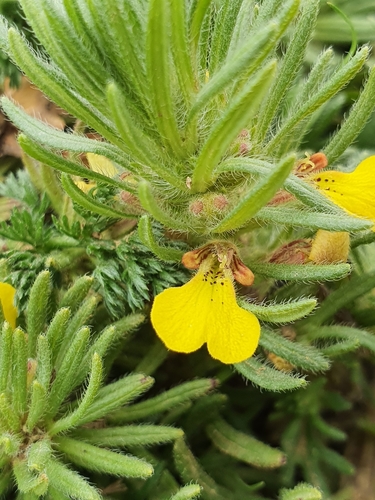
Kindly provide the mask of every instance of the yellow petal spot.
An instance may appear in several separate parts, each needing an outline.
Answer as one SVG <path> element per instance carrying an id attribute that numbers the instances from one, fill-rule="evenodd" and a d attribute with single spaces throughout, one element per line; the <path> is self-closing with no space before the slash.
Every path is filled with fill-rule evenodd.
<path id="1" fill-rule="evenodd" d="M 339 206 L 351 214 L 363 218 L 375 221 L 375 156 L 371 156 L 361 162 L 353 172 L 349 173 L 334 171 L 321 172 L 310 177 L 309 178 L 321 192 Z"/>
<path id="2" fill-rule="evenodd" d="M 180 353 L 190 353 L 198 349 L 206 342 L 210 356 L 227 364 L 238 363 L 252 356 L 258 344 L 260 332 L 260 326 L 257 318 L 251 313 L 239 307 L 237 303 L 230 271 L 212 266 L 212 261 L 208 259 L 201 266 L 197 274 L 187 283 L 181 287 L 168 288 L 155 298 L 151 313 L 151 320 L 156 332 L 167 348 Z"/>
<path id="3" fill-rule="evenodd" d="M 6 322 L 7 321 L 14 329 L 16 326 L 17 310 L 14 304 L 14 299 L 16 290 L 10 285 L 6 283 L 0 283 L 0 300 Z"/>

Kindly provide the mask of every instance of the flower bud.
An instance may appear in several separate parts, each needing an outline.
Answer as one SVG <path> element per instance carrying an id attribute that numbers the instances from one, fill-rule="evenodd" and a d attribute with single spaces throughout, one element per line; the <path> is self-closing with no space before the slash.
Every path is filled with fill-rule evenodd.
<path id="1" fill-rule="evenodd" d="M 331 232 L 324 230 L 318 230 L 312 242 L 311 250 L 309 256 L 310 260 L 317 264 L 333 264 L 347 261 L 349 252 L 350 242 L 349 232 Z"/>
<path id="2" fill-rule="evenodd" d="M 306 264 L 309 260 L 309 256 L 311 249 L 311 240 L 300 239 L 288 243 L 283 245 L 274 252 L 268 260 L 270 263 L 287 264 Z"/>

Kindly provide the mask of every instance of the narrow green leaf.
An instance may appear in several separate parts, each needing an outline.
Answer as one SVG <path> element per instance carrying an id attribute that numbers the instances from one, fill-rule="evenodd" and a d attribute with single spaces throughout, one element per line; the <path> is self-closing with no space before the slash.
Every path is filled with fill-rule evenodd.
<path id="1" fill-rule="evenodd" d="M 336 213 L 342 215 L 343 211 L 336 205 L 323 195 L 312 185 L 291 174 L 285 181 L 284 188 L 295 196 L 303 203 L 319 211 L 324 211 L 332 214 Z M 244 172 L 261 176 L 262 177 L 270 171 L 274 169 L 275 165 L 262 160 L 249 158 L 231 158 L 222 162 L 216 169 L 217 174 L 228 172 Z"/>
<path id="2" fill-rule="evenodd" d="M 110 427 L 102 429 L 79 429 L 74 434 L 75 438 L 91 444 L 108 447 L 148 446 L 165 443 L 172 441 L 183 436 L 183 430 L 167 426 L 155 425 L 128 425 L 121 427 Z"/>
<path id="3" fill-rule="evenodd" d="M 248 78 L 259 68 L 262 62 L 276 43 L 278 32 L 278 26 L 274 21 L 262 29 L 234 54 L 230 58 L 209 80 L 202 88 L 199 92 L 189 113 L 188 120 L 190 120 L 200 111 L 216 96 L 221 92 L 245 71 Z"/>
<path id="4" fill-rule="evenodd" d="M 88 327 L 82 327 L 76 334 L 72 340 L 69 347 L 65 352 L 64 358 L 61 363 L 51 387 L 48 404 L 48 416 L 53 417 L 56 413 L 60 405 L 69 394 L 73 388 L 77 385 L 76 374 L 81 363 L 85 351 L 87 347 L 90 332 Z"/>
<path id="5" fill-rule="evenodd" d="M 21 426 L 21 422 L 18 416 L 14 411 L 12 407 L 6 394 L 4 393 L 0 393 L 0 418 L 2 423 L 8 430 L 16 433 L 19 432 Z"/>
<path id="6" fill-rule="evenodd" d="M 134 370 L 139 373 L 143 373 L 146 375 L 152 375 L 167 358 L 168 356 L 168 351 L 162 342 L 157 338 L 156 338 L 154 343 L 150 347 L 144 356 L 138 364 Z"/>
<path id="7" fill-rule="evenodd" d="M 170 498 L 170 500 L 192 500 L 199 497 L 201 492 L 201 486 L 198 484 L 191 484 L 181 488 L 177 493 Z"/>
<path id="8" fill-rule="evenodd" d="M 351 272 L 351 266 L 348 264 L 330 264 L 325 265 L 305 264 L 300 265 L 280 264 L 247 262 L 248 267 L 256 274 L 260 274 L 263 276 L 277 280 L 302 281 L 313 281 L 336 280 L 346 277 Z"/>
<path id="9" fill-rule="evenodd" d="M 100 300 L 98 296 L 89 296 L 82 304 L 68 324 L 62 336 L 58 354 L 56 361 L 56 366 L 59 367 L 63 361 L 67 350 L 70 346 L 76 332 L 87 323 L 93 314 L 96 308 L 99 301 Z"/>
<path id="10" fill-rule="evenodd" d="M 342 216 L 332 214 L 315 212 L 284 207 L 264 207 L 256 214 L 255 218 L 260 221 L 271 222 L 288 226 L 303 227 L 307 227 L 311 229 L 324 229 L 328 231 L 344 231 L 348 232 L 364 230 L 373 226 L 373 222 L 363 219 L 347 216 L 342 211 Z"/>
<path id="11" fill-rule="evenodd" d="M 181 143 L 181 139 L 178 131 L 175 112 L 173 108 L 171 83 L 173 79 L 171 71 L 170 50 L 170 44 L 167 19 L 168 9 L 168 0 L 150 0 L 149 4 L 147 33 L 146 42 L 146 59 L 147 75 L 150 87 L 149 91 L 154 110 L 154 117 L 161 136 L 167 143 L 177 156 L 183 156 L 184 151 Z"/>
<path id="12" fill-rule="evenodd" d="M 227 231 L 239 228 L 243 225 L 257 213 L 274 195 L 283 184 L 285 180 L 288 176 L 295 163 L 295 155 L 286 157 L 275 166 L 274 170 L 269 172 L 264 178 L 256 183 L 243 198 L 239 204 L 213 229 L 213 232 L 221 233 Z"/>
<path id="13" fill-rule="evenodd" d="M 321 491 L 314 487 L 305 483 L 301 483 L 292 489 L 282 489 L 280 492 L 280 500 L 322 500 L 322 495 Z"/>
<path id="14" fill-rule="evenodd" d="M 23 493 L 28 494 L 29 498 L 34 498 L 31 495 L 35 494 L 38 498 L 46 493 L 48 488 L 49 479 L 46 474 L 35 475 L 29 470 L 27 466 L 26 461 L 18 458 L 13 463 L 13 472 L 15 477 L 18 490 Z"/>
<path id="15" fill-rule="evenodd" d="M 33 158 L 59 171 L 69 174 L 90 179 L 90 180 L 108 185 L 111 185 L 117 188 L 129 190 L 129 186 L 121 181 L 106 176 L 85 167 L 77 163 L 68 160 L 62 157 L 61 155 L 50 150 L 46 147 L 43 146 L 22 134 L 18 137 L 18 141 L 24 151 Z M 85 152 L 93 152 L 96 154 L 100 154 L 94 152 L 99 148 L 93 147 L 90 148 L 86 147 Z M 114 161 L 106 150 L 99 153 Z M 131 171 L 133 167 L 126 165 L 126 168 Z M 68 136 L 69 138 L 71 134 L 63 134 Z M 68 144 L 64 147 L 70 147 Z"/>
<path id="16" fill-rule="evenodd" d="M 73 284 L 65 293 L 60 303 L 60 308 L 70 308 L 70 311 L 73 313 L 79 308 L 83 301 L 86 297 L 93 283 L 94 279 L 90 276 L 85 275 L 78 278 Z"/>
<path id="17" fill-rule="evenodd" d="M 129 408 L 113 413 L 110 417 L 110 421 L 121 423 L 142 419 L 171 409 L 185 402 L 197 399 L 207 394 L 217 386 L 216 379 L 202 379 L 183 383 L 159 395 L 137 404 L 133 405 Z"/>
<path id="18" fill-rule="evenodd" d="M 194 11 L 191 17 L 190 31 L 190 35 L 192 50 L 193 64 L 197 64 L 198 48 L 200 38 L 203 21 L 205 17 L 209 10 L 212 0 L 200 0 L 194 4 Z"/>
<path id="19" fill-rule="evenodd" d="M 330 364 L 329 360 L 316 348 L 312 346 L 288 340 L 279 334 L 266 329 L 267 328 L 262 328 L 262 332 L 260 340 L 260 345 L 265 349 L 281 357 L 286 360 L 294 366 L 302 369 L 306 371 L 316 372 L 329 370 Z"/>
<path id="20" fill-rule="evenodd" d="M 353 342 L 355 346 L 357 344 L 369 350 L 375 355 L 375 336 L 373 333 L 357 328 L 346 326 L 332 325 L 334 326 L 321 326 L 317 329 L 315 325 L 311 325 L 311 329 L 306 327 L 309 339 L 313 340 L 318 339 L 324 340 L 327 339 L 343 339 L 344 341 Z"/>
<path id="21" fill-rule="evenodd" d="M 298 389 L 306 386 L 307 382 L 304 378 L 288 374 L 272 368 L 258 359 L 253 357 L 243 362 L 234 365 L 237 371 L 242 374 L 245 378 L 249 380 L 259 387 L 268 390 L 275 392 Z"/>
<path id="22" fill-rule="evenodd" d="M 70 317 L 70 309 L 67 307 L 63 307 L 57 311 L 50 324 L 47 329 L 45 336 L 47 340 L 50 347 L 51 353 L 51 362 L 55 361 L 57 357 L 59 348 L 61 343 L 63 339 L 63 332 L 65 332 L 66 327 Z"/>
<path id="23" fill-rule="evenodd" d="M 50 459 L 52 455 L 52 450 L 51 443 L 47 437 L 44 438 L 32 443 L 28 446 L 27 455 L 27 463 L 28 467 L 31 471 L 39 473 L 43 471 L 45 466 L 46 461 Z"/>
<path id="24" fill-rule="evenodd" d="M 55 171 L 48 166 L 43 163 L 40 167 L 41 180 L 42 180 L 44 187 L 43 191 L 47 194 L 52 206 L 53 210 L 58 214 L 62 214 L 63 210 L 64 198 L 64 194 L 62 190 L 59 182 L 56 176 Z"/>
<path id="25" fill-rule="evenodd" d="M 12 327 L 8 324 L 10 323 L 4 322 L 2 328 L 0 343 L 0 393 L 5 392 L 8 388 L 8 384 L 11 380 L 11 374 L 13 363 L 12 356 L 13 332 Z"/>
<path id="26" fill-rule="evenodd" d="M 375 276 L 373 272 L 370 272 L 353 277 L 347 282 L 331 293 L 323 302 L 312 319 L 314 326 L 322 324 L 333 317 L 335 313 L 349 304 L 352 304 L 355 300 L 371 290 L 375 287 Z"/>
<path id="27" fill-rule="evenodd" d="M 257 316 L 259 320 L 272 323 L 289 323 L 308 315 L 314 310 L 317 304 L 317 299 L 308 298 L 280 304 L 272 303 L 268 305 L 256 304 L 242 300 L 238 300 L 241 307 L 251 312 Z"/>
<path id="28" fill-rule="evenodd" d="M 152 227 L 150 217 L 144 214 L 139 220 L 137 228 L 139 237 L 143 244 L 149 248 L 156 256 L 163 260 L 167 261 L 180 262 L 184 252 L 180 250 L 159 245 L 155 239 L 152 231 Z"/>
<path id="29" fill-rule="evenodd" d="M 31 393 L 31 398 L 28 415 L 26 422 L 26 426 L 27 430 L 31 433 L 36 425 L 40 422 L 39 421 L 46 412 L 46 390 L 44 386 L 40 384 L 38 380 L 34 380 L 32 384 Z"/>
<path id="30" fill-rule="evenodd" d="M 225 494 L 225 490 L 223 491 L 207 473 L 203 470 L 194 456 L 186 444 L 183 438 L 175 440 L 173 451 L 174 460 L 176 468 L 184 482 L 188 482 L 193 481 L 198 483 L 202 488 L 202 500 L 223 500 L 229 498 Z"/>
<path id="31" fill-rule="evenodd" d="M 174 62 L 176 71 L 179 81 L 181 92 L 184 97 L 186 104 L 190 103 L 193 94 L 194 86 L 194 80 L 190 55 L 188 47 L 186 15 L 186 11 L 185 2 L 169 0 L 169 4 L 171 37 L 171 47 L 174 58 Z"/>
<path id="32" fill-rule="evenodd" d="M 355 471 L 355 467 L 346 459 L 342 455 L 330 448 L 321 446 L 321 452 L 319 455 L 324 463 L 325 463 L 331 468 L 335 469 L 342 474 L 347 475 L 352 475 Z"/>
<path id="33" fill-rule="evenodd" d="M 98 112 L 93 109 L 85 99 L 77 95 L 66 83 L 65 79 L 55 66 L 47 63 L 39 56 L 35 52 L 21 34 L 17 32 L 14 28 L 10 28 L 8 32 L 8 39 L 11 56 L 14 61 L 37 87 L 42 90 L 45 94 L 63 109 L 64 109 L 88 124 L 105 138 L 115 144 L 120 141 L 114 131 L 112 124 Z"/>
<path id="34" fill-rule="evenodd" d="M 268 144 L 266 151 L 270 154 L 281 145 L 294 126 L 318 109 L 344 87 L 360 70 L 368 57 L 369 51 L 368 47 L 364 46 L 359 50 L 352 59 L 334 73 L 331 78 L 324 83 L 321 88 L 308 99 L 302 107 L 293 114 L 290 118 L 283 122 L 283 125 Z"/>
<path id="35" fill-rule="evenodd" d="M 27 338 L 24 332 L 20 328 L 16 328 L 13 334 L 14 363 L 12 377 L 13 387 L 12 396 L 13 402 L 12 400 L 13 407 L 16 413 L 21 415 L 26 411 L 27 399 L 27 361 L 28 357 L 27 352 Z"/>
<path id="36" fill-rule="evenodd" d="M 321 352 L 326 356 L 330 358 L 340 357 L 349 352 L 355 351 L 360 347 L 360 343 L 358 338 L 351 339 L 332 343 L 328 345 L 320 346 Z"/>
<path id="37" fill-rule="evenodd" d="M 325 147 L 324 151 L 330 163 L 331 164 L 340 157 L 343 153 L 357 137 L 369 119 L 375 107 L 375 66 L 370 71 L 368 79 L 363 89 L 359 94 L 359 98 L 358 99 L 351 109 L 349 114 L 337 133 L 336 133 Z"/>
<path id="38" fill-rule="evenodd" d="M 143 208 L 153 216 L 156 220 L 160 222 L 167 227 L 174 229 L 181 229 L 185 227 L 185 223 L 181 222 L 175 217 L 172 215 L 167 213 L 161 208 L 152 191 L 151 184 L 145 181 L 139 183 L 138 195 Z"/>
<path id="39" fill-rule="evenodd" d="M 213 127 L 200 153 L 195 166 L 192 177 L 192 188 L 196 192 L 204 192 L 213 181 L 212 176 L 214 170 L 232 142 L 236 138 L 238 134 L 249 122 L 256 112 L 263 98 L 274 75 L 276 68 L 276 62 L 273 60 L 258 71 L 255 75 L 239 94 L 231 103 Z"/>
<path id="40" fill-rule="evenodd" d="M 231 427 L 222 419 L 217 419 L 207 426 L 207 432 L 213 444 L 221 451 L 238 460 L 259 468 L 278 468 L 285 464 L 286 460 L 285 454 L 279 450 L 275 449 L 256 439 Z"/>
<path id="41" fill-rule="evenodd" d="M 134 118 L 127 107 L 124 94 L 119 85 L 114 82 L 110 82 L 107 87 L 107 98 L 112 114 L 115 123 L 121 135 L 123 140 L 127 147 L 140 162 L 151 163 L 156 159 L 153 152 L 156 145 L 151 141 L 137 124 Z"/>
<path id="42" fill-rule="evenodd" d="M 102 495 L 92 486 L 77 472 L 71 470 L 59 461 L 51 459 L 46 462 L 46 470 L 51 486 L 68 497 L 69 498 L 73 498 L 81 500 L 102 500 Z"/>
<path id="43" fill-rule="evenodd" d="M 101 358 L 96 353 L 93 355 L 90 376 L 85 393 L 77 408 L 73 412 L 54 422 L 52 426 L 49 428 L 48 433 L 51 436 L 65 431 L 80 424 L 82 417 L 84 417 L 88 409 L 89 409 L 98 393 L 102 379 L 102 373 L 103 371 Z"/>
<path id="44" fill-rule="evenodd" d="M 36 376 L 39 381 L 47 391 L 48 391 L 52 375 L 52 355 L 48 339 L 45 335 L 39 335 L 37 342 L 37 367 Z"/>
<path id="45" fill-rule="evenodd" d="M 113 218 L 117 219 L 122 218 L 129 218 L 133 219 L 137 217 L 133 214 L 128 214 L 113 208 L 92 198 L 88 195 L 83 192 L 74 182 L 71 177 L 67 174 L 63 173 L 61 177 L 62 186 L 73 201 L 87 210 L 91 211 L 98 214 L 109 218 Z"/>
<path id="46" fill-rule="evenodd" d="M 264 107 L 261 112 L 259 120 L 255 129 L 255 141 L 260 142 L 265 139 L 267 131 L 271 125 L 288 90 L 295 78 L 303 61 L 306 48 L 314 29 L 319 9 L 320 0 L 310 0 L 303 3 L 300 15 L 294 28 L 294 32 L 288 45 L 279 70 L 277 75 L 273 82 L 268 98 Z"/>
<path id="47" fill-rule="evenodd" d="M 96 420 L 105 416 L 111 412 L 128 403 L 149 389 L 153 384 L 155 380 L 151 377 L 147 377 L 141 374 L 134 374 L 126 377 L 104 387 L 99 392 L 97 398 L 81 421 L 82 424 Z"/>
<path id="48" fill-rule="evenodd" d="M 145 478 L 150 477 L 153 473 L 153 469 L 152 465 L 138 458 L 128 455 L 124 455 L 104 449 L 79 441 L 65 437 L 60 437 L 56 439 L 61 451 L 72 461 L 81 467 L 98 472 L 126 477 Z"/>
<path id="49" fill-rule="evenodd" d="M 37 338 L 44 330 L 48 308 L 48 303 L 51 291 L 51 277 L 49 271 L 42 271 L 37 277 L 31 289 L 28 303 L 26 311 L 27 323 L 28 345 L 28 356 L 34 359 L 36 350 Z"/>
<path id="50" fill-rule="evenodd" d="M 347 438 L 347 434 L 341 430 L 327 423 L 318 415 L 313 417 L 313 426 L 322 434 L 330 439 L 337 441 L 345 441 Z"/>

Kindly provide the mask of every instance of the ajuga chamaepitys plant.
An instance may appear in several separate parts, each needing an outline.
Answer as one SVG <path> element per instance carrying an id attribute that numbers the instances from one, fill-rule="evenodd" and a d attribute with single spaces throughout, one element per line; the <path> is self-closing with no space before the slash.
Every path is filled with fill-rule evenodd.
<path id="1" fill-rule="evenodd" d="M 2 452 L 0 490 L 24 498 L 117 498 L 161 500 L 201 498 L 205 500 L 279 498 L 283 500 L 328 498 L 336 492 L 346 495 L 342 477 L 354 473 L 345 445 L 347 429 L 338 415 L 357 403 L 351 393 L 368 394 L 372 383 L 367 371 L 375 351 L 373 302 L 374 274 L 371 264 L 375 207 L 371 191 L 374 184 L 374 152 L 350 148 L 369 119 L 375 106 L 375 72 L 369 66 L 369 46 L 352 47 L 345 57 L 321 45 L 325 13 L 319 18 L 320 0 L 27 0 L 19 2 L 38 45 L 31 46 L 22 32 L 4 18 L 0 25 L 1 48 L 30 81 L 66 112 L 67 128 L 56 130 L 3 96 L 2 109 L 19 130 L 25 170 L 8 174 L 0 189 L 2 195 L 17 205 L 0 225 L 5 251 L 0 267 L 0 280 L 15 290 L 20 325 L 14 329 L 5 299 L 0 372 L 4 375 L 0 413 Z M 132 406 L 123 406 L 151 386 L 155 376 L 155 393 Z M 362 429 L 370 429 L 372 401 L 363 405 Z M 121 334 L 140 324 L 150 312 L 150 319 L 133 339 Z M 145 447 L 173 440 L 173 450 L 160 446 L 150 451 Z M 347 17 L 336 8 L 333 14 L 346 22 Z M 347 425 L 357 426 L 354 410 Z M 117 451 L 125 447 L 134 457 Z M 357 353 L 361 345 L 368 354 Z"/>

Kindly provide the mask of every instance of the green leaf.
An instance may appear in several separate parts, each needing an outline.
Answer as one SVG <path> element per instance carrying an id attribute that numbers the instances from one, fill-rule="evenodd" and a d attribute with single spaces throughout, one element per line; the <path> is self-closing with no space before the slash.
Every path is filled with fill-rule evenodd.
<path id="1" fill-rule="evenodd" d="M 285 464 L 286 460 L 284 453 L 263 443 L 256 439 L 233 428 L 222 419 L 217 419 L 207 426 L 207 432 L 213 444 L 221 451 L 236 459 L 259 468 L 265 468 L 270 469 L 280 467 Z"/>
<path id="2" fill-rule="evenodd" d="M 224 500 L 228 498 L 225 490 L 218 486 L 216 482 L 204 471 L 186 444 L 183 438 L 175 440 L 173 451 L 174 460 L 176 468 L 185 483 L 186 482 L 193 481 L 198 483 L 202 488 L 202 500 Z"/>
<path id="3" fill-rule="evenodd" d="M 375 68 L 373 67 L 370 71 L 368 79 L 362 91 L 360 92 L 359 97 L 351 109 L 349 114 L 337 133 L 336 133 L 325 147 L 324 152 L 328 159 L 330 164 L 337 160 L 357 137 L 369 119 L 375 107 Z"/>
<path id="4" fill-rule="evenodd" d="M 153 474 L 153 469 L 152 465 L 138 458 L 129 455 L 125 455 L 101 448 L 73 439 L 65 437 L 58 437 L 56 440 L 61 451 L 74 463 L 86 469 L 119 476 L 124 477 L 147 478 Z"/>
<path id="5" fill-rule="evenodd" d="M 34 380 L 32 384 L 31 393 L 31 399 L 27 419 L 25 424 L 27 429 L 30 434 L 38 423 L 41 418 L 42 418 L 46 411 L 46 389 L 38 380 Z"/>
<path id="6" fill-rule="evenodd" d="M 288 176 L 295 163 L 295 155 L 286 157 L 275 166 L 274 170 L 269 172 L 263 179 L 255 183 L 255 186 L 250 188 L 249 192 L 244 196 L 240 203 L 235 206 L 226 216 L 213 230 L 213 232 L 221 233 L 227 231 L 239 228 L 255 215 L 274 195 L 283 184 L 285 180 Z"/>
<path id="7" fill-rule="evenodd" d="M 100 390 L 96 399 L 84 417 L 81 422 L 82 424 L 96 420 L 105 416 L 139 396 L 153 385 L 154 381 L 153 377 L 148 377 L 141 374 L 137 374 L 133 375 L 130 375 L 104 387 Z"/>
<path id="8" fill-rule="evenodd" d="M 46 331 L 45 336 L 47 340 L 50 347 L 51 353 L 51 361 L 53 362 L 56 360 L 62 339 L 61 332 L 65 332 L 67 324 L 70 318 L 70 308 L 65 307 L 58 310 L 52 320 Z"/>
<path id="9" fill-rule="evenodd" d="M 36 344 L 38 336 L 43 332 L 47 318 L 48 304 L 50 298 L 51 288 L 51 276 L 49 271 L 42 271 L 37 277 L 31 289 L 26 312 L 27 320 L 28 348 L 28 356 L 32 358 L 35 357 Z"/>
<path id="10" fill-rule="evenodd" d="M 196 192 L 204 192 L 213 181 L 212 175 L 215 168 L 228 149 L 233 140 L 237 137 L 238 133 L 247 125 L 256 112 L 263 98 L 274 75 L 276 67 L 275 61 L 271 61 L 265 67 L 260 69 L 256 74 L 238 95 L 232 101 L 213 127 L 200 153 L 193 171 L 192 180 L 192 189 Z"/>
<path id="11" fill-rule="evenodd" d="M 282 489 L 280 492 L 280 500 L 322 500 L 322 494 L 320 490 L 308 484 L 304 483 L 301 483 L 292 489 Z"/>
<path id="12" fill-rule="evenodd" d="M 145 215 L 140 218 L 138 225 L 138 233 L 139 237 L 143 244 L 149 248 L 158 257 L 163 260 L 168 261 L 176 262 L 180 262 L 184 252 L 180 250 L 159 245 L 155 239 L 154 234 L 153 236 L 151 221 L 149 216 Z"/>
<path id="13" fill-rule="evenodd" d="M 98 296 L 89 296 L 81 305 L 65 329 L 59 346 L 57 358 L 55 363 L 58 368 L 62 364 L 67 351 L 77 332 L 77 331 L 87 323 L 93 314 L 95 310 L 100 299 Z"/>
<path id="14" fill-rule="evenodd" d="M 149 417 L 149 416 L 164 412 L 184 403 L 201 397 L 207 394 L 217 386 L 216 379 L 202 379 L 183 383 L 159 395 L 136 404 L 129 408 L 115 412 L 110 417 L 110 422 L 122 423 Z"/>
<path id="15" fill-rule="evenodd" d="M 12 353 L 13 355 L 12 343 L 13 345 L 13 331 L 11 326 L 7 323 L 3 323 L 0 341 L 0 393 L 4 392 L 8 389 L 8 385 L 11 381 L 11 375 L 13 364 Z"/>
<path id="16" fill-rule="evenodd" d="M 27 362 L 28 358 L 27 347 L 27 336 L 20 328 L 16 328 L 13 334 L 14 363 L 12 375 L 13 390 L 12 392 L 13 406 L 16 413 L 21 415 L 26 412 L 27 398 Z"/>
<path id="17" fill-rule="evenodd" d="M 335 313 L 349 304 L 351 304 L 358 298 L 372 290 L 375 286 L 375 276 L 373 272 L 370 272 L 353 277 L 344 284 L 330 294 L 322 303 L 319 309 L 314 316 L 312 320 L 314 326 L 323 324 L 334 316 Z"/>
<path id="18" fill-rule="evenodd" d="M 197 95 L 193 105 L 189 113 L 188 120 L 191 120 L 193 116 L 204 108 L 213 99 L 228 86 L 245 71 L 248 78 L 259 68 L 261 63 L 275 45 L 279 29 L 277 24 L 273 21 L 257 32 L 255 37 L 253 37 L 235 53 L 231 55 L 230 59 L 216 72 L 202 88 Z"/>
<path id="19" fill-rule="evenodd" d="M 94 280 L 91 276 L 84 275 L 78 278 L 72 285 L 64 294 L 59 304 L 60 308 L 69 308 L 72 313 L 76 313 L 75 312 L 81 305 L 83 301 L 86 297 L 92 285 Z"/>
<path id="20" fill-rule="evenodd" d="M 92 486 L 76 472 L 71 470 L 66 466 L 54 459 L 51 459 L 47 461 L 45 469 L 51 486 L 69 498 L 75 498 L 81 500 L 102 500 L 102 495 Z"/>
<path id="21" fill-rule="evenodd" d="M 77 408 L 73 412 L 54 422 L 52 426 L 48 430 L 48 434 L 52 436 L 59 433 L 64 432 L 71 428 L 79 425 L 82 418 L 90 407 L 97 396 L 102 380 L 102 373 L 103 371 L 101 358 L 96 353 L 93 355 L 90 376 L 85 393 Z"/>
<path id="22" fill-rule="evenodd" d="M 278 333 L 262 328 L 262 332 L 260 340 L 260 345 L 265 349 L 283 358 L 293 365 L 307 371 L 315 372 L 328 370 L 330 366 L 329 360 L 316 348 L 312 346 L 288 340 Z"/>
<path id="23" fill-rule="evenodd" d="M 294 32 L 292 36 L 282 60 L 281 66 L 275 78 L 265 105 L 261 111 L 260 118 L 255 129 L 255 142 L 263 141 L 269 128 L 278 112 L 280 106 L 287 92 L 295 78 L 303 62 L 305 51 L 314 29 L 319 9 L 320 0 L 311 0 L 302 4 L 300 15 L 294 27 Z"/>
<path id="24" fill-rule="evenodd" d="M 92 444 L 101 446 L 110 447 L 148 446 L 165 443 L 172 441 L 183 436 L 183 430 L 167 426 L 155 425 L 128 425 L 121 427 L 110 427 L 102 429 L 82 429 L 75 431 L 74 435 L 76 439 Z"/>
<path id="25" fill-rule="evenodd" d="M 293 390 L 305 387 L 307 384 L 306 380 L 302 377 L 285 373 L 272 368 L 257 358 L 249 358 L 248 360 L 235 364 L 235 369 L 245 377 L 259 387 L 268 390 L 276 392 L 289 390 Z"/>
<path id="26" fill-rule="evenodd" d="M 166 226 L 172 229 L 182 230 L 185 226 L 185 223 L 172 215 L 168 213 L 162 208 L 160 206 L 152 191 L 151 184 L 145 181 L 139 183 L 138 193 L 139 197 L 141 203 L 143 208 L 148 212 L 159 222 Z"/>
<path id="27" fill-rule="evenodd" d="M 355 56 L 333 74 L 331 78 L 326 81 L 318 91 L 313 94 L 289 119 L 285 120 L 279 130 L 268 143 L 266 151 L 270 154 L 281 145 L 290 132 L 297 124 L 317 110 L 327 101 L 331 98 L 353 78 L 360 70 L 368 57 L 369 51 L 368 47 L 364 45 L 355 55 Z"/>
<path id="28" fill-rule="evenodd" d="M 182 488 L 174 495 L 169 499 L 171 500 L 192 500 L 199 497 L 201 492 L 201 486 L 198 484 L 191 484 Z"/>
<path id="29" fill-rule="evenodd" d="M 337 280 L 342 279 L 350 273 L 352 267 L 348 264 L 330 264 L 324 265 L 306 264 L 298 265 L 282 264 L 264 263 L 246 262 L 246 265 L 253 271 L 255 275 L 259 274 L 265 277 L 272 278 L 276 280 L 303 281 L 314 281 Z"/>
<path id="30" fill-rule="evenodd" d="M 317 299 L 307 298 L 280 304 L 271 303 L 267 305 L 257 304 L 243 300 L 239 300 L 239 303 L 242 308 L 251 312 L 257 316 L 259 320 L 272 323 L 287 323 L 295 321 L 311 313 L 315 308 L 317 304 Z"/>
<path id="31" fill-rule="evenodd" d="M 80 177 L 87 178 L 93 181 L 112 186 L 121 189 L 129 190 L 129 186 L 127 184 L 120 181 L 101 174 L 85 167 L 79 164 L 68 160 L 64 158 L 59 154 L 53 152 L 47 148 L 38 144 L 21 133 L 18 139 L 19 143 L 25 152 L 33 158 L 59 171 Z M 87 147 L 84 152 L 94 152 L 91 150 L 97 150 L 97 147 Z M 110 154 L 107 151 L 103 151 L 108 158 L 112 159 Z M 69 138 L 70 134 L 64 134 Z M 126 166 L 131 170 L 131 167 Z M 90 140 L 92 142 L 96 141 Z M 102 142 L 101 144 L 106 144 Z"/>
<path id="32" fill-rule="evenodd" d="M 314 340 L 337 339 L 342 339 L 354 347 L 359 345 L 369 350 L 375 355 L 375 336 L 373 333 L 357 328 L 346 326 L 332 325 L 334 326 L 321 326 L 317 329 L 315 325 L 311 325 L 311 327 L 306 327 L 309 339 Z"/>
<path id="33" fill-rule="evenodd" d="M 173 82 L 172 72 L 172 68 L 169 55 L 170 44 L 167 19 L 169 4 L 168 0 L 149 0 L 148 21 L 146 43 L 146 58 L 147 76 L 150 87 L 149 90 L 150 99 L 153 106 L 155 119 L 160 135 L 166 142 L 177 157 L 184 156 L 184 152 L 177 126 L 175 110 L 173 109 L 171 82 Z"/>
<path id="34" fill-rule="evenodd" d="M 67 174 L 63 173 L 61 177 L 62 186 L 73 201 L 87 210 L 91 211 L 105 217 L 118 219 L 121 218 L 129 218 L 133 219 L 137 217 L 133 214 L 128 214 L 113 208 L 105 204 L 93 199 L 93 198 L 83 192 L 74 182 L 71 177 Z"/>
<path id="35" fill-rule="evenodd" d="M 339 216 L 334 214 L 323 213 L 300 210 L 284 207 L 264 207 L 256 214 L 255 219 L 261 222 L 265 222 L 288 226 L 301 227 L 307 227 L 312 230 L 324 229 L 328 231 L 344 231 L 348 232 L 364 230 L 373 225 L 373 221 L 348 216 L 343 214 Z"/>
<path id="36" fill-rule="evenodd" d="M 53 381 L 48 399 L 48 416 L 53 418 L 62 403 L 76 385 L 77 385 L 81 382 L 76 380 L 76 374 L 81 363 L 86 349 L 90 332 L 88 327 L 82 327 L 76 334 L 72 340 L 69 347 L 64 353 L 64 357 L 56 373 L 55 379 Z"/>
<path id="37" fill-rule="evenodd" d="M 8 38 L 11 57 L 35 85 L 59 106 L 88 124 L 104 137 L 115 144 L 120 141 L 114 131 L 112 124 L 104 117 L 98 111 L 94 112 L 87 100 L 81 97 L 72 90 L 59 70 L 54 66 L 43 60 L 29 45 L 20 33 L 17 32 L 14 28 L 10 28 L 8 32 Z"/>

